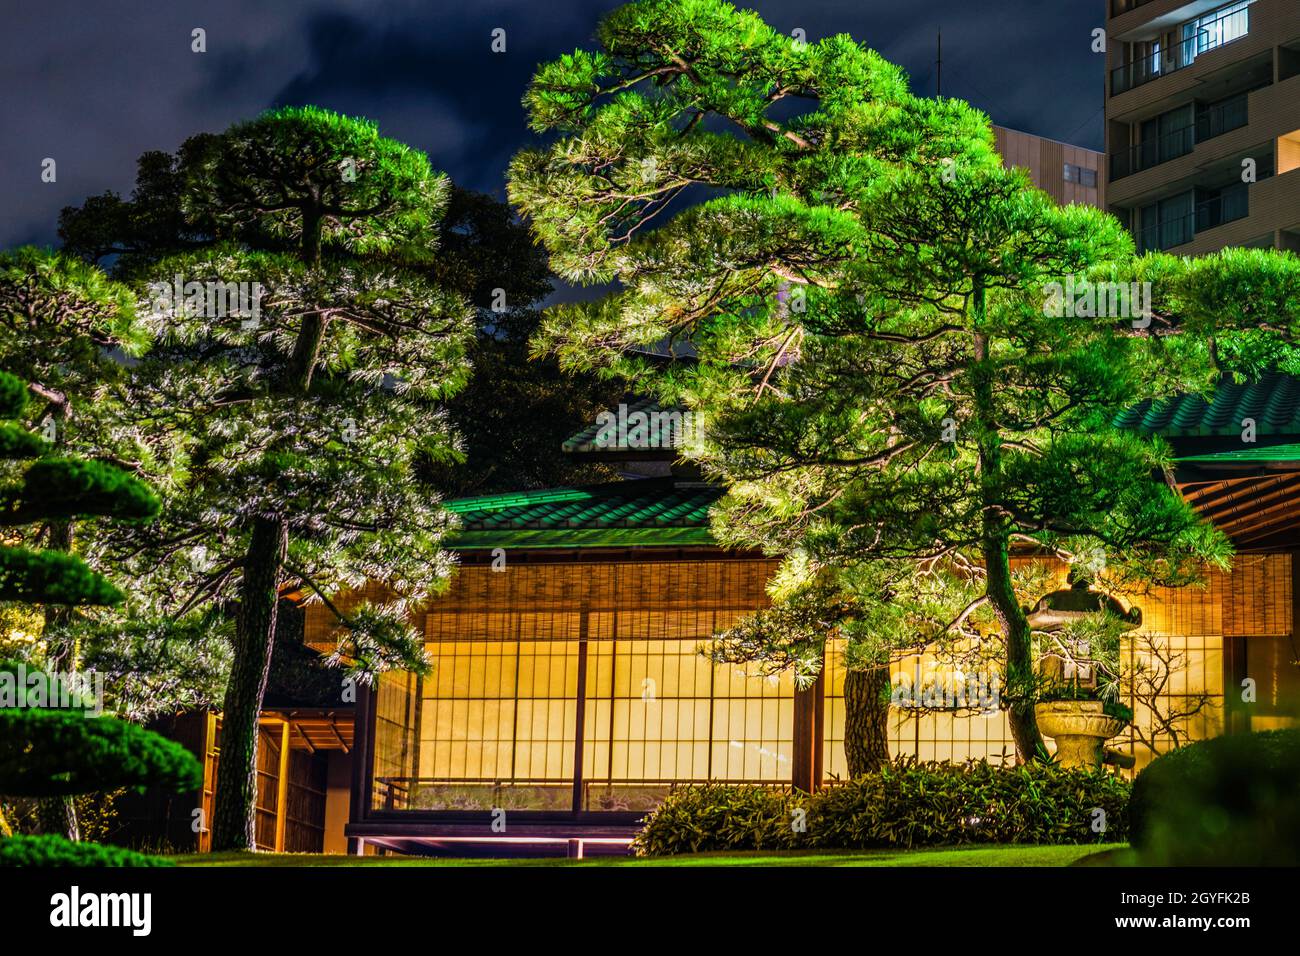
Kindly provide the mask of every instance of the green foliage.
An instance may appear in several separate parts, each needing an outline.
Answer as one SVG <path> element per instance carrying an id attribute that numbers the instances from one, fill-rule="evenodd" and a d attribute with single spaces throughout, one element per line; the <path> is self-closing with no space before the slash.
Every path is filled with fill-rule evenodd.
<path id="1" fill-rule="evenodd" d="M 149 340 L 136 310 L 135 298 L 127 287 L 108 278 L 101 270 L 71 255 L 28 246 L 0 253 L 0 353 L 6 370 L 28 380 L 41 382 L 51 388 L 85 394 L 85 388 L 73 388 L 73 382 L 86 387 L 96 387 L 95 375 L 109 374 L 112 363 L 102 350 L 116 347 L 129 354 L 140 354 Z"/>
<path id="2" fill-rule="evenodd" d="M 0 418 L 13 419 L 20 418 L 25 411 L 28 401 L 28 396 L 26 386 L 17 376 L 4 372 L 0 372 Z"/>
<path id="3" fill-rule="evenodd" d="M 103 676 L 105 705 L 123 717 L 140 722 L 182 710 L 219 707 L 230 670 L 232 655 L 233 622 L 222 608 L 209 607 L 175 620 L 151 614 L 129 598 L 119 615 L 88 620 L 80 631 L 83 667 Z"/>
<path id="4" fill-rule="evenodd" d="M 1134 783 L 1131 807 L 1132 842 L 1146 865 L 1294 866 L 1300 863 L 1300 811 L 1295 798 L 1300 786 L 1300 730 L 1290 729 L 1219 737 L 1193 743 L 1162 755 L 1143 769 Z"/>
<path id="5" fill-rule="evenodd" d="M 1061 768 L 1055 765 L 1034 762 L 1006 769 L 980 762 L 962 766 L 950 764 L 909 765 L 898 763 L 875 774 L 826 790 L 816 816 L 810 815 L 810 830 L 826 846 L 913 846 L 976 843 L 1051 843 L 1070 844 L 1124 840 L 1130 784 L 1122 778 L 1109 772 Z M 1105 822 L 1104 833 L 1093 828 Z"/>
<path id="6" fill-rule="evenodd" d="M 83 713 L 95 707 L 97 702 L 86 692 L 87 688 L 73 683 L 61 683 L 56 686 L 57 676 L 52 676 L 40 668 L 21 661 L 0 657 L 0 709 L 17 708 L 43 708 L 49 710 L 75 710 Z M 26 680 L 20 681 L 19 676 L 24 676 Z"/>
<path id="7" fill-rule="evenodd" d="M 74 843 L 58 835 L 47 835 L 0 837 L 0 867 L 77 868 L 104 867 L 163 867 L 175 865 L 170 861 L 119 847 L 84 843 Z"/>
<path id="8" fill-rule="evenodd" d="M 43 457 L 25 468 L 20 479 L 0 488 L 0 527 L 13 528 L 73 516 L 146 518 L 157 511 L 158 502 L 146 485 L 114 466 L 68 457 Z M 79 557 L 59 549 L 35 550 L 3 544 L 0 548 L 0 601 L 15 601 L 38 605 L 97 606 L 117 604 L 122 598 L 122 592 Z M 50 447 L 12 422 L 0 423 L 0 457 L 16 461 L 42 454 Z M 24 403 L 15 398 L 21 385 L 15 376 L 0 371 L 0 396 L 12 411 L 21 411 Z"/>
<path id="9" fill-rule="evenodd" d="M 444 404 L 469 377 L 465 343 L 471 331 L 465 300 L 426 259 L 447 199 L 448 179 L 431 171 L 425 156 L 379 134 L 375 124 L 313 108 L 276 110 L 184 148 L 164 178 L 177 187 L 190 242 L 159 227 L 150 261 L 137 255 L 132 272 L 149 280 L 149 320 L 161 343 L 133 373 L 132 392 L 146 439 L 184 463 L 171 482 L 161 519 L 153 526 L 116 529 L 102 549 L 138 583 L 137 596 L 151 618 L 179 617 L 204 606 L 221 607 L 240 595 L 253 524 L 261 516 L 273 516 L 289 525 L 289 550 L 282 581 L 327 595 L 380 578 L 394 590 L 389 613 L 399 613 L 438 586 L 451 565 L 438 543 L 449 524 L 436 495 L 412 480 L 418 463 L 457 455 Z M 257 283 L 262 289 L 257 323 L 174 300 L 170 288 L 176 274 L 186 282 Z M 387 628 L 367 648 L 368 662 L 419 664 L 409 639 Z M 178 193 L 169 185 L 149 201 L 164 204 Z M 350 622 L 359 634 L 376 631 L 360 620 Z"/>
<path id="10" fill-rule="evenodd" d="M 90 263 L 101 263 L 109 257 L 113 258 L 112 273 L 122 281 L 141 276 L 148 264 L 164 254 L 175 253 L 207 237 L 186 220 L 181 203 L 185 186 L 183 170 L 208 149 L 214 138 L 212 134 L 203 133 L 186 139 L 175 155 L 160 151 L 149 151 L 139 156 L 135 186 L 128 200 L 113 192 L 90 197 L 79 207 L 64 207 L 59 216 L 59 234 L 66 252 Z"/>
<path id="11" fill-rule="evenodd" d="M 66 457 L 46 457 L 34 463 L 24 474 L 21 487 L 0 488 L 0 524 L 11 525 L 31 522 L 41 518 L 102 517 L 131 521 L 147 521 L 157 517 L 161 503 L 150 487 L 138 478 L 112 465 Z"/>
<path id="12" fill-rule="evenodd" d="M 354 254 L 395 253 L 418 259 L 427 256 L 446 200 L 449 180 L 431 169 L 425 154 L 379 134 L 377 123 L 308 106 L 273 109 L 254 120 L 232 126 L 188 165 L 182 204 L 189 221 L 244 228 L 297 244 L 302 238 Z"/>
<path id="13" fill-rule="evenodd" d="M 1191 259 L 1154 253 L 1137 260 L 1130 269 L 1137 280 L 1151 282 L 1155 297 L 1155 322 L 1166 363 L 1199 368 L 1203 376 L 1194 391 L 1212 391 L 1218 371 L 1230 374 L 1239 381 L 1258 377 L 1263 372 L 1279 369 L 1292 374 L 1300 373 L 1300 352 L 1296 345 L 1300 331 L 1300 256 L 1271 250 L 1231 248 Z M 1159 390 L 1162 382 L 1158 378 L 1150 384 Z M 1157 390 L 1141 397 L 1158 397 L 1161 393 Z"/>
<path id="14" fill-rule="evenodd" d="M 474 372 L 465 388 L 450 399 L 447 412 L 460 437 L 460 455 L 428 456 L 418 464 L 421 480 L 452 498 L 516 490 L 596 483 L 611 476 L 607 468 L 572 460 L 560 451 L 563 441 L 595 420 L 599 412 L 620 401 L 623 387 L 590 374 L 562 372 L 554 358 L 530 356 L 530 340 L 542 319 L 536 304 L 554 290 L 546 254 L 507 205 L 489 196 L 454 188 L 439 232 L 438 255 L 430 267 L 435 280 L 458 290 L 476 310 L 476 332 L 466 354 Z"/>
<path id="15" fill-rule="evenodd" d="M 86 717 L 82 712 L 25 708 L 0 710 L 0 793 L 37 797 L 56 796 L 122 788 L 142 789 L 153 784 L 178 792 L 197 789 L 202 783 L 202 770 L 196 759 L 183 747 L 137 725 L 110 717 Z"/>
<path id="16" fill-rule="evenodd" d="M 793 828 L 794 810 L 806 807 L 810 798 L 773 789 L 746 785 L 709 784 L 673 790 L 657 808 L 649 814 L 633 845 L 634 852 L 644 857 L 719 850 L 792 849 L 806 845 L 806 835 L 796 833 Z"/>
<path id="17" fill-rule="evenodd" d="M 53 550 L 32 551 L 27 549 L 0 546 L 0 600 L 64 606 L 100 606 L 116 604 L 122 600 L 123 593 L 102 575 L 90 569 L 81 558 L 65 552 Z"/>
<path id="18" fill-rule="evenodd" d="M 981 762 L 964 765 L 899 761 L 869 775 L 807 795 L 751 786 L 706 785 L 673 791 L 648 817 L 633 846 L 638 854 L 653 856 L 714 850 L 903 848 L 973 844 L 1078 844 L 1122 841 L 1126 837 L 1130 784 L 1115 774 L 1035 763 L 1005 769 Z M 803 829 L 796 825 L 802 815 Z"/>
<path id="19" fill-rule="evenodd" d="M 1009 564 L 1012 549 L 1074 561 L 1099 550 L 1108 564 L 1100 586 L 1193 582 L 1206 561 L 1224 567 L 1232 549 L 1160 476 L 1172 468 L 1168 448 L 1113 429 L 1115 413 L 1156 389 L 1198 388 L 1215 378 L 1210 338 L 1236 329 L 1224 354 L 1245 369 L 1279 358 L 1292 334 L 1300 288 L 1299 260 L 1279 253 L 1228 254 L 1205 266 L 1134 258 L 1132 240 L 1118 220 L 1095 208 L 1060 206 L 997 156 L 988 117 L 957 100 L 914 98 L 901 71 L 847 36 L 800 44 L 721 0 L 647 0 L 622 6 L 601 21 L 596 46 L 540 65 L 524 100 L 535 130 L 552 135 L 548 144 L 516 155 L 508 188 L 565 279 L 615 286 L 600 299 L 549 308 L 536 344 L 569 367 L 622 375 L 697 414 L 705 437 L 689 455 L 729 489 L 711 524 L 721 544 L 784 557 L 784 600 L 803 602 L 759 616 L 723 637 L 721 653 L 808 675 L 827 636 L 848 637 L 849 652 L 870 663 L 929 638 L 1000 644 L 1017 745 L 1028 754 L 1041 742 L 1031 714 L 1035 644 Z M 1151 328 L 1101 308 L 1052 309 L 1052 288 L 1074 281 L 1130 281 L 1135 275 L 1158 285 Z M 690 359 L 665 364 L 640 360 L 647 348 Z M 842 609 L 828 618 L 808 602 Z"/>

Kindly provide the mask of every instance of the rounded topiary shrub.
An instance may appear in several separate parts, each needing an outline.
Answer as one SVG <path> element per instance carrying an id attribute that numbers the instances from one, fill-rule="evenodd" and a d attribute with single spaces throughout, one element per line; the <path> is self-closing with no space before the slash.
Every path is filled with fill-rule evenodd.
<path id="1" fill-rule="evenodd" d="M 196 789 L 202 784 L 202 768 L 192 754 L 179 744 L 129 722 L 109 717 L 85 717 L 81 712 L 34 709 L 0 710 L 0 793 L 42 797 L 154 785 L 165 786 L 179 792 Z"/>
<path id="2" fill-rule="evenodd" d="M 47 834 L 36 836 L 16 836 L 0 839 L 0 867 L 78 867 L 161 867 L 174 865 L 169 861 L 121 848 L 90 843 L 74 843 L 60 836 Z"/>
<path id="3" fill-rule="evenodd" d="M 1132 820 L 1131 840 L 1148 865 L 1300 865 L 1300 728 L 1220 737 L 1194 743 L 1157 758 L 1137 776 L 1130 808 Z"/>

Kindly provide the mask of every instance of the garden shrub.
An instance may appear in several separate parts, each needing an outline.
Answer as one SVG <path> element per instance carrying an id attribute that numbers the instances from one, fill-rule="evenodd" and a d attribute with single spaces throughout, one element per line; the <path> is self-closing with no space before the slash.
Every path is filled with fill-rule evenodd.
<path id="1" fill-rule="evenodd" d="M 1300 865 L 1300 728 L 1225 736 L 1193 743 L 1157 758 L 1136 777 L 1131 804 L 1131 840 L 1147 865 Z"/>
<path id="2" fill-rule="evenodd" d="M 16 836 L 0 839 L 0 867 L 154 867 L 173 866 L 172 862 L 118 847 L 87 843 L 75 843 L 57 835 L 48 834 L 36 836 Z"/>
<path id="3" fill-rule="evenodd" d="M 807 808 L 808 796 L 749 785 L 708 784 L 676 789 L 647 817 L 647 824 L 633 843 L 637 855 L 660 856 L 684 853 L 725 850 L 792 849 L 802 845 L 793 824 L 795 808 Z"/>
<path id="4" fill-rule="evenodd" d="M 965 765 L 900 761 L 844 784 L 829 786 L 812 795 L 793 794 L 752 786 L 709 785 L 675 790 L 648 818 L 633 847 L 639 855 L 661 855 L 708 850 L 899 848 L 986 843 L 1056 844 L 1121 842 L 1127 838 L 1127 806 L 1131 784 L 1114 773 L 1035 763 L 1007 769 L 976 761 Z M 807 812 L 802 831 L 795 826 L 798 808 Z"/>
<path id="5" fill-rule="evenodd" d="M 81 712 L 37 709 L 0 710 L 0 793 L 41 797 L 122 788 L 140 788 L 153 784 L 183 792 L 200 788 L 203 770 L 192 754 L 179 744 L 131 723 L 108 717 L 86 718 Z"/>
<path id="6" fill-rule="evenodd" d="M 985 762 L 924 764 L 899 761 L 858 779 L 820 791 L 813 799 L 808 833 L 813 846 L 827 848 L 911 847 L 984 843 L 1067 844 L 1122 841 L 1127 833 L 1128 781 L 1110 772 L 1063 768 L 1046 762 L 1003 768 Z"/>

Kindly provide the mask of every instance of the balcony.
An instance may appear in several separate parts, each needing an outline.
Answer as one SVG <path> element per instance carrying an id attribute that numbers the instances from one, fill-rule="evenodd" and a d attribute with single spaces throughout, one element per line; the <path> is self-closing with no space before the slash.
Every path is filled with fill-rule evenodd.
<path id="1" fill-rule="evenodd" d="M 1166 250 L 1192 242 L 1197 234 L 1249 216 L 1249 186 L 1241 182 L 1225 189 L 1217 197 L 1195 204 L 1192 212 L 1185 215 L 1163 220 L 1148 226 L 1144 225 L 1136 231 L 1135 236 L 1139 253 Z"/>
<path id="2" fill-rule="evenodd" d="M 1170 48 L 1157 48 L 1150 54 L 1111 70 L 1111 95 L 1115 96 L 1190 66 L 1202 55 L 1249 36 L 1251 7 L 1246 7 L 1205 22 L 1192 21 L 1183 28 L 1196 24 L 1196 31 Z"/>
<path id="3" fill-rule="evenodd" d="M 1231 131 L 1245 127 L 1249 121 L 1248 95 L 1242 94 L 1199 113 L 1195 122 L 1113 153 L 1110 157 L 1110 177 L 1112 182 L 1191 153 L 1196 145 L 1210 140 Z"/>
<path id="4" fill-rule="evenodd" d="M 1113 18 L 1137 9 L 1153 1 L 1151 0 L 1111 0 L 1111 17 Z"/>

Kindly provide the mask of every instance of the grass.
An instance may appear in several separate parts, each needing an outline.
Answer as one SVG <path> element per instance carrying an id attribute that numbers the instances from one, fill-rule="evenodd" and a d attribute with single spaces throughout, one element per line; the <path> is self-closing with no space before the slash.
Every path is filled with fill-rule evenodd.
<path id="1" fill-rule="evenodd" d="M 237 867 L 255 866 L 272 867 L 374 867 L 412 866 L 419 867 L 751 867 L 807 867 L 811 866 L 856 867 L 1055 867 L 1071 865 L 1095 857 L 1082 865 L 1114 865 L 1124 861 L 1127 848 L 1120 844 L 1056 846 L 1008 845 L 908 850 L 778 851 L 756 851 L 705 853 L 662 858 L 600 857 L 579 861 L 560 858 L 502 859 L 353 856 L 310 854 L 224 853 L 179 855 L 173 858 L 180 866 Z"/>

